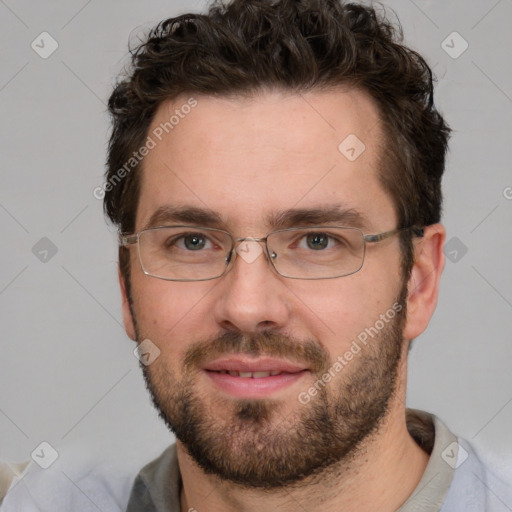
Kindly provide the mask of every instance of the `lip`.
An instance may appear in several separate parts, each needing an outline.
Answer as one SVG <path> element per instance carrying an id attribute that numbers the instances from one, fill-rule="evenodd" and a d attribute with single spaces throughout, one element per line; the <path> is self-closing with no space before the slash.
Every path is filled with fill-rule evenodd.
<path id="1" fill-rule="evenodd" d="M 203 369 L 206 375 L 214 384 L 218 388 L 229 395 L 239 398 L 264 398 L 292 385 L 309 373 L 308 369 L 288 361 L 271 358 L 250 359 L 243 357 L 230 357 L 216 360 L 206 365 Z M 279 374 L 266 376 L 240 376 L 232 375 L 226 372 L 236 372 L 249 373 L 262 372 L 266 373 L 270 372 Z"/>
<path id="2" fill-rule="evenodd" d="M 218 372 L 222 370 L 244 372 L 255 372 L 276 371 L 288 373 L 296 373 L 308 369 L 304 367 L 288 361 L 274 358 L 263 358 L 253 359 L 245 357 L 230 357 L 228 358 L 221 358 L 205 365 L 204 369 L 209 371 Z"/>

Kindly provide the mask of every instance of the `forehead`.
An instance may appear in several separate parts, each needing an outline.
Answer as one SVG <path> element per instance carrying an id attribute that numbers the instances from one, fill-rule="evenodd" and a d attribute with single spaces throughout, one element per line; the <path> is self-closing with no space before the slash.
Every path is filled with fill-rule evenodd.
<path id="1" fill-rule="evenodd" d="M 249 97 L 217 97 L 202 95 L 185 95 L 159 106 L 148 132 L 153 147 L 144 158 L 142 169 L 141 192 L 137 217 L 137 229 L 141 228 L 153 219 L 165 220 L 165 211 L 191 209 L 207 212 L 213 223 L 232 230 L 242 229 L 246 236 L 274 228 L 273 223 L 288 213 L 287 221 L 291 220 L 290 210 L 305 212 L 336 209 L 352 212 L 345 218 L 368 230 L 382 227 L 387 230 L 395 219 L 391 200 L 382 189 L 377 176 L 382 140 L 377 110 L 374 104 L 364 93 L 352 89 L 298 94 L 279 91 L 260 92 Z"/>

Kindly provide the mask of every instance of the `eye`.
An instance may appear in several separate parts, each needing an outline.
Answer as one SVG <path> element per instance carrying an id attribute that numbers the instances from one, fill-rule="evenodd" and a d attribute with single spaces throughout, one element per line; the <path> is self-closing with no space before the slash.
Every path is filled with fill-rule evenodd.
<path id="1" fill-rule="evenodd" d="M 327 248 L 331 248 L 336 245 L 339 245 L 340 240 L 324 232 L 310 232 L 303 236 L 300 240 L 298 246 L 300 248 L 305 248 L 310 249 L 316 251 L 321 251 Z"/>
<path id="2" fill-rule="evenodd" d="M 169 238 L 166 242 L 165 246 L 169 248 L 176 247 L 190 251 L 199 251 L 205 248 L 213 248 L 212 242 L 204 234 L 200 233 L 185 233 Z"/>
<path id="3" fill-rule="evenodd" d="M 183 239 L 185 247 L 190 250 L 197 250 L 202 249 L 206 246 L 207 240 L 206 238 L 200 235 L 194 235 L 196 234 L 192 235 L 188 235 L 185 237 Z"/>

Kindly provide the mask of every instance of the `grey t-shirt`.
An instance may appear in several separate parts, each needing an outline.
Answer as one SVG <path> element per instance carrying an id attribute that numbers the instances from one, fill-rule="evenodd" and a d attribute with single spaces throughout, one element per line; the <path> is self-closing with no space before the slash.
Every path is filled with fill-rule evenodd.
<path id="1" fill-rule="evenodd" d="M 407 427 L 412 437 L 430 456 L 429 462 L 421 480 L 415 490 L 405 503 L 400 507 L 399 512 L 500 512 L 512 511 L 512 488 L 488 471 L 482 464 L 467 442 L 459 439 L 435 416 L 418 410 L 407 409 Z M 174 443 L 156 459 L 143 468 L 135 479 L 126 512 L 180 512 L 180 501 L 181 479 L 177 457 L 176 446 Z"/>
<path id="2" fill-rule="evenodd" d="M 133 480 L 138 468 L 126 468 L 113 461 L 114 466 L 93 463 L 84 465 L 82 459 L 71 456 L 59 458 L 49 469 L 42 469 L 32 461 L 20 477 L 15 476 L 4 500 L 0 507 L 0 512 L 68 512 L 72 511 L 89 512 L 123 512 L 180 512 L 179 502 L 181 479 L 175 445 L 171 445 L 160 457 L 143 468 Z M 400 512 L 512 512 L 512 478 L 506 482 L 496 477 L 481 461 L 467 442 L 456 438 L 439 419 L 432 415 L 416 410 L 407 410 L 407 424 L 409 431 L 418 444 L 431 456 L 420 483 L 404 505 L 400 508 Z"/>

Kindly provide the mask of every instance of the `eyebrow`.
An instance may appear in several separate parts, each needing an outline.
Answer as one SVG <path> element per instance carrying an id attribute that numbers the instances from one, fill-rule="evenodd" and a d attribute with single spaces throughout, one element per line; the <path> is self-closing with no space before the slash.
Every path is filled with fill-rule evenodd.
<path id="1" fill-rule="evenodd" d="M 176 207 L 170 206 L 162 206 L 153 213 L 143 229 L 170 224 L 179 223 L 195 225 L 207 227 L 224 227 L 226 223 L 222 217 L 216 212 L 210 209 L 187 206 Z"/>
<path id="2" fill-rule="evenodd" d="M 291 227 L 334 224 L 366 230 L 372 225 L 363 213 L 354 208 L 345 209 L 338 204 L 333 205 L 304 208 L 293 208 L 269 213 L 265 218 L 266 225 L 273 230 L 283 229 Z M 153 213 L 143 229 L 179 223 L 190 225 L 218 228 L 228 231 L 227 220 L 214 210 L 190 206 L 175 206 L 167 205 L 159 208 Z"/>
<path id="3" fill-rule="evenodd" d="M 354 227 L 362 229 L 367 229 L 370 224 L 363 213 L 354 208 L 346 209 L 342 208 L 341 205 L 330 205 L 317 207 L 292 209 L 271 213 L 267 218 L 267 223 L 274 229 L 283 229 L 288 227 L 336 224 L 349 227 Z"/>

